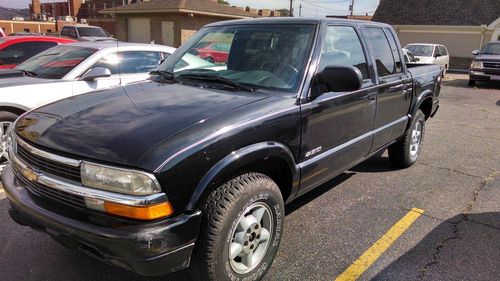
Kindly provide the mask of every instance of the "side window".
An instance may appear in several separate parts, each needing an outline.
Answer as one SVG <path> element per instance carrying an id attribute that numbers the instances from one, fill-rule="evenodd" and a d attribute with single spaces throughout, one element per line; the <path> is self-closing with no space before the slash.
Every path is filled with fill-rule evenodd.
<path id="1" fill-rule="evenodd" d="M 61 35 L 64 36 L 69 36 L 69 31 L 71 30 L 67 27 L 63 27 L 62 32 L 61 30 Z"/>
<path id="2" fill-rule="evenodd" d="M 69 35 L 68 36 L 73 38 L 77 38 L 76 30 L 73 28 L 72 27 L 69 31 Z"/>
<path id="3" fill-rule="evenodd" d="M 18 64 L 32 57 L 37 54 L 50 48 L 58 44 L 55 42 L 22 42 L 24 43 L 19 43 L 11 45 L 0 51 L 0 64 Z"/>
<path id="4" fill-rule="evenodd" d="M 364 79 L 369 79 L 370 77 L 368 70 L 366 59 L 360 40 L 354 28 L 346 26 L 329 26 L 327 30 L 319 65 L 319 71 L 322 71 L 325 67 L 334 65 L 347 66 L 353 66 L 358 68 L 361 72 Z"/>
<path id="5" fill-rule="evenodd" d="M 396 69 L 395 70 L 396 72 L 394 73 L 401 73 L 402 71 L 402 65 L 400 55 L 400 53 L 397 46 L 396 40 L 393 34 L 390 30 L 391 29 L 384 28 L 385 32 L 390 44 L 393 55 L 394 60 Z"/>
<path id="6" fill-rule="evenodd" d="M 445 47 L 441 46 L 439 46 L 440 54 L 443 56 L 447 56 L 448 54 Z"/>
<path id="7" fill-rule="evenodd" d="M 369 27 L 364 30 L 365 34 L 372 47 L 373 54 L 374 54 L 377 71 L 379 76 L 381 77 L 394 74 L 396 73 L 396 64 L 394 60 L 391 47 L 385 34 L 382 28 Z"/>
<path id="8" fill-rule="evenodd" d="M 129 51 L 127 52 L 113 53 L 106 56 L 96 63 L 93 67 L 101 67 L 108 68 L 111 72 L 111 74 L 127 74 L 146 73 L 151 71 L 155 69 L 159 66 L 161 59 L 161 52 L 145 51 Z"/>

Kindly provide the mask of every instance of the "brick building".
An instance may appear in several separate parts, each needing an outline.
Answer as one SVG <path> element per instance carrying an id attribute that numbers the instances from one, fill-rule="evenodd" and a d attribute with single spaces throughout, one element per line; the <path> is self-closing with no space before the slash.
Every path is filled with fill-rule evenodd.
<path id="1" fill-rule="evenodd" d="M 100 12 L 102 13 L 114 16 L 116 21 L 116 37 L 120 40 L 132 42 L 149 42 L 154 41 L 157 43 L 178 47 L 203 26 L 209 23 L 226 20 L 258 17 L 258 15 L 253 13 L 248 12 L 243 9 L 229 6 L 217 3 L 217 0 L 151 0 L 103 10 Z"/>

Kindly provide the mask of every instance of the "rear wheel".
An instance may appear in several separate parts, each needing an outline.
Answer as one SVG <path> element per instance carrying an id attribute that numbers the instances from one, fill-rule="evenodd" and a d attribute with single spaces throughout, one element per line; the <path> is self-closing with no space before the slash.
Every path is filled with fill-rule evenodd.
<path id="1" fill-rule="evenodd" d="M 388 150 L 390 160 L 394 165 L 402 168 L 406 168 L 411 166 L 417 161 L 420 154 L 422 148 L 425 130 L 425 116 L 421 110 L 418 110 L 413 119 L 410 129 L 406 133 L 402 139 L 390 146 Z"/>
<path id="2" fill-rule="evenodd" d="M 277 252 L 280 243 L 283 225 L 284 205 L 280 190 L 276 184 L 267 176 L 256 173 L 248 173 L 237 177 L 220 186 L 209 195 L 203 208 L 202 221 L 196 247 L 193 253 L 190 274 L 193 280 L 225 281 L 236 280 L 260 280 L 269 269 Z"/>
<path id="3" fill-rule="evenodd" d="M 7 111 L 0 111 L 0 174 L 5 167 L 10 161 L 8 153 L 8 147 L 10 143 L 10 139 L 8 133 L 12 126 L 14 122 L 18 117 L 18 115 Z"/>
<path id="4" fill-rule="evenodd" d="M 476 81 L 474 80 L 469 79 L 468 84 L 470 86 L 475 86 L 476 85 Z"/>

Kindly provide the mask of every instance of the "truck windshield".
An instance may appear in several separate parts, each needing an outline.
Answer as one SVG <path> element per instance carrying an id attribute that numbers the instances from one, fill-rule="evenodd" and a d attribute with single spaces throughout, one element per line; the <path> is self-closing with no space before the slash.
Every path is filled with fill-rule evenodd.
<path id="1" fill-rule="evenodd" d="M 293 92 L 299 87 L 305 70 L 305 66 L 310 53 L 315 30 L 314 25 L 267 25 L 250 25 L 211 27 L 203 29 L 191 39 L 175 54 L 169 57 L 161 67 L 160 71 L 171 73 L 179 80 L 212 77 L 211 81 L 220 82 L 224 80 L 256 88 L 263 88 L 280 91 Z M 200 83 L 206 83 L 207 79 L 200 79 Z M 197 57 L 195 62 L 193 56 Z"/>
<path id="2" fill-rule="evenodd" d="M 487 54 L 500 55 L 500 43 L 487 43 L 483 48 L 480 53 L 483 54 Z"/>
<path id="3" fill-rule="evenodd" d="M 82 27 L 78 27 L 78 32 L 80 36 L 93 37 L 107 37 L 109 36 L 105 31 L 100 28 Z"/>
<path id="4" fill-rule="evenodd" d="M 28 73 L 32 76 L 40 78 L 57 79 L 61 79 L 75 67 L 91 55 L 97 51 L 96 49 L 79 47 L 66 45 L 61 45 L 49 49 L 33 57 L 18 65 L 15 69 Z"/>
<path id="5" fill-rule="evenodd" d="M 407 49 L 416 56 L 431 57 L 433 54 L 434 47 L 429 45 L 409 45 L 405 47 Z"/>

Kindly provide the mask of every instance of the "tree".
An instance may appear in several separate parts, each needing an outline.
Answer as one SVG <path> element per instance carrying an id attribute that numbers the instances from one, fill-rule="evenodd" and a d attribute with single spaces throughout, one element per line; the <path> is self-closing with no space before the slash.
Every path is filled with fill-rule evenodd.
<path id="1" fill-rule="evenodd" d="M 290 16 L 290 11 L 287 9 L 278 9 L 280 10 L 276 10 L 280 12 L 282 17 L 286 17 Z"/>
<path id="2" fill-rule="evenodd" d="M 222 0 L 218 0 L 218 3 L 221 4 L 225 5 L 229 5 L 229 2 L 227 1 Z"/>

